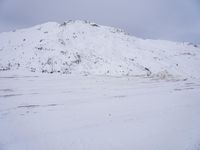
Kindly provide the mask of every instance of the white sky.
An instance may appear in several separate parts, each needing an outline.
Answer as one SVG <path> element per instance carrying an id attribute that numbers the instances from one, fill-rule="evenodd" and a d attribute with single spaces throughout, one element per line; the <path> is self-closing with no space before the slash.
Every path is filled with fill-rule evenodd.
<path id="1" fill-rule="evenodd" d="M 14 29 L 27 27 L 43 23 L 49 21 L 56 21 L 61 23 L 66 20 L 89 20 L 99 24 L 117 27 L 124 29 L 130 34 L 144 38 L 163 39 L 177 41 L 186 41 L 200 43 L 200 0 L 100 0 L 32 0 L 0 0 L 0 32 L 12 30 Z"/>

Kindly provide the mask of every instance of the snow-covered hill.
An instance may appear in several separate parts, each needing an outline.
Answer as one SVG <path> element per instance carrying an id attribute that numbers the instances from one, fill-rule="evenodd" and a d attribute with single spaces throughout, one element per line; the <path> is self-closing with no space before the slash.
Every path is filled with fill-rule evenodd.
<path id="1" fill-rule="evenodd" d="M 40 25 L 27 29 L 19 30 L 0 34 L 0 71 L 11 70 L 29 70 L 32 72 L 60 73 L 69 74 L 96 75 L 108 75 L 117 76 L 126 75 L 133 76 L 159 76 L 163 77 L 170 76 L 174 76 L 198 78 L 200 77 L 200 46 L 189 43 L 180 43 L 157 40 L 146 40 L 130 36 L 123 31 L 119 29 L 99 25 L 85 21 L 69 21 L 62 24 L 52 22 Z"/>

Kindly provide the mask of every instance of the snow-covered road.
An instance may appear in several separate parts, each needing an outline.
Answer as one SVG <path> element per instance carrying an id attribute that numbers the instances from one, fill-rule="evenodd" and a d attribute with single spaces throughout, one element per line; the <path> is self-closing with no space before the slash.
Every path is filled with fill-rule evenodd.
<path id="1" fill-rule="evenodd" d="M 23 75 L 11 73 L 2 73 L 0 75 L 0 150 L 200 150 L 200 81 L 196 80 L 158 80 L 135 77 L 125 77 L 81 76 L 74 76 L 38 74 Z"/>

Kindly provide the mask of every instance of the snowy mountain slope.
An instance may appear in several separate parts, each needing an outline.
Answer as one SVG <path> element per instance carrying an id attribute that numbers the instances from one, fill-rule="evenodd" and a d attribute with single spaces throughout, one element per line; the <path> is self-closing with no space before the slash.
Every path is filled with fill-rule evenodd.
<path id="1" fill-rule="evenodd" d="M 62 73 L 68 74 L 97 75 L 111 75 L 115 76 L 128 75 L 141 76 L 139 75 L 150 76 L 156 76 L 158 75 L 162 77 L 169 76 L 175 76 L 199 78 L 200 68 L 200 48 L 196 45 L 189 43 L 179 43 L 157 40 L 146 40 L 130 36 L 121 30 L 110 27 L 101 26 L 96 24 L 85 21 L 69 21 L 62 24 L 55 23 L 53 22 L 40 25 L 27 29 L 19 30 L 0 34 L 0 71 L 11 70 L 29 70 L 33 72 Z"/>

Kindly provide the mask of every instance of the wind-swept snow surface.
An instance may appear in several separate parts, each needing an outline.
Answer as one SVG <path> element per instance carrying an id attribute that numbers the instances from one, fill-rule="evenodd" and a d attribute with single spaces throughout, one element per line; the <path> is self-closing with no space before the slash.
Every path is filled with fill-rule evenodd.
<path id="1" fill-rule="evenodd" d="M 0 74 L 0 150 L 200 150 L 200 144 L 200 81 L 198 80 L 173 80 L 169 81 L 146 78 L 125 77 L 123 78 L 89 76 L 85 77 L 81 76 L 51 75 L 45 74 L 41 75 L 33 74 L 29 75 L 9 74 L 6 72 Z"/>
<path id="2" fill-rule="evenodd" d="M 196 45 L 189 43 L 179 43 L 157 40 L 145 40 L 130 36 L 121 30 L 109 27 L 102 26 L 85 21 L 69 21 L 62 24 L 55 23 L 53 22 L 40 25 L 27 29 L 0 34 L 0 70 L 28 70 L 33 72 L 62 73 L 66 74 L 99 75 L 106 75 L 119 76 L 123 75 L 130 76 L 161 76 L 162 78 L 168 76 L 179 76 L 189 78 L 199 78 L 200 66 L 200 48 Z"/>

